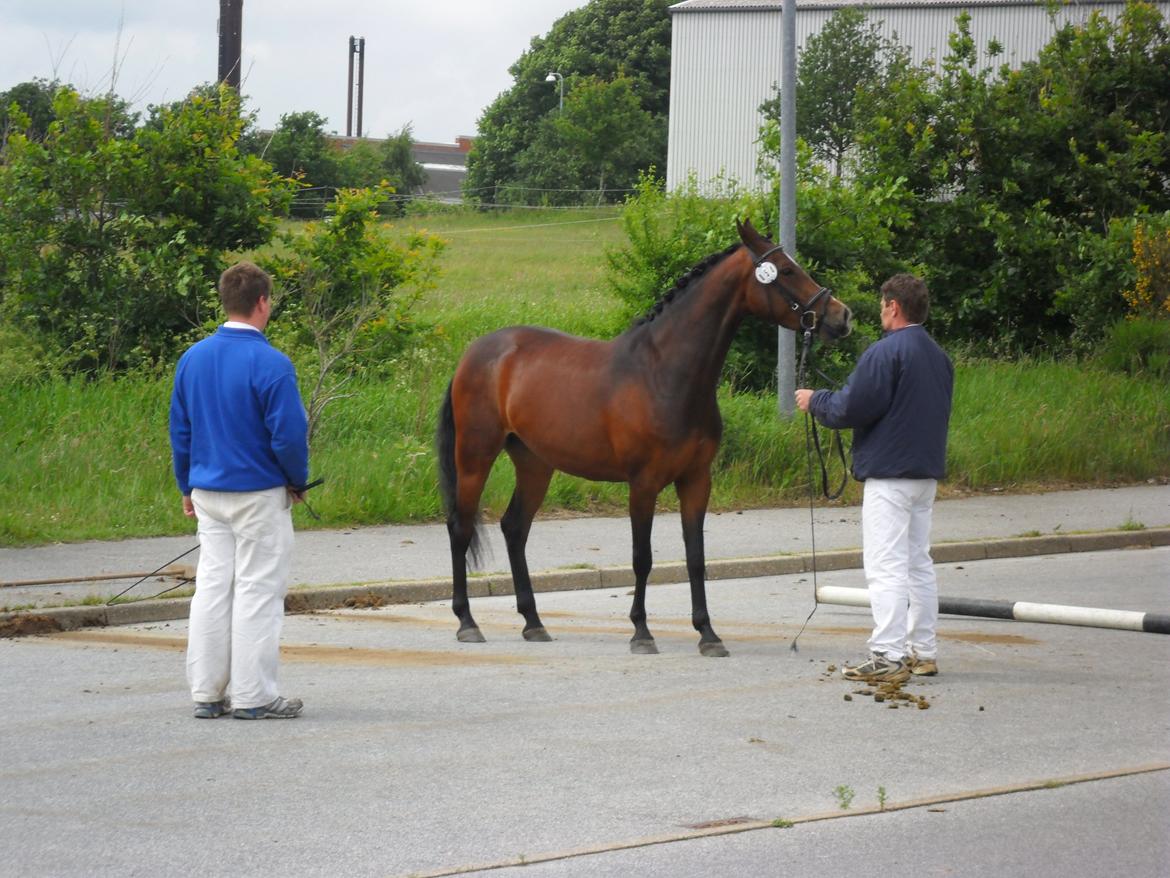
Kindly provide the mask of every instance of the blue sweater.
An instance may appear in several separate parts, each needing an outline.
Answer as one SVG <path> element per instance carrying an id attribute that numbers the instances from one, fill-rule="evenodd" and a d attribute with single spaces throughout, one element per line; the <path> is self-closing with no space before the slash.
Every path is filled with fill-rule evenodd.
<path id="1" fill-rule="evenodd" d="M 300 486 L 308 481 L 307 420 L 291 360 L 271 345 L 260 331 L 220 327 L 215 334 L 198 342 L 182 355 L 176 371 L 170 410 L 170 432 L 175 477 L 182 495 L 188 495 L 192 488 L 231 492 L 254 491 L 289 485 Z"/>
<path id="2" fill-rule="evenodd" d="M 818 390 L 811 398 L 810 411 L 819 422 L 830 428 L 853 428 L 853 475 L 859 480 L 870 478 L 941 478 L 945 477 L 947 432 L 952 403 L 954 370 L 949 358 L 920 325 L 912 325 L 891 332 L 865 350 L 841 391 Z"/>

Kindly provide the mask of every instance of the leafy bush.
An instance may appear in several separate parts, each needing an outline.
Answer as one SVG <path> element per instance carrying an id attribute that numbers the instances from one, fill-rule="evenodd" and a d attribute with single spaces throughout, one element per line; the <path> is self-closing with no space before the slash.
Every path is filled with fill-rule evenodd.
<path id="1" fill-rule="evenodd" d="M 257 158 L 241 155 L 236 145 L 243 126 L 238 97 L 230 88 L 199 89 L 179 104 L 153 109 L 150 122 L 137 130 L 117 98 L 84 99 L 69 88 L 56 92 L 52 119 L 42 141 L 20 131 L 10 134 L 0 156 L 0 321 L 33 337 L 48 359 L 76 372 L 126 369 L 169 359 L 216 314 L 214 283 L 225 262 L 224 251 L 252 248 L 269 240 L 275 228 L 275 212 L 283 210 L 289 196 L 288 183 Z"/>
<path id="2" fill-rule="evenodd" d="M 421 292 L 432 283 L 442 243 L 437 237 L 418 232 L 411 235 L 405 246 L 389 243 L 378 226 L 378 210 L 387 198 L 390 186 L 373 189 L 342 190 L 326 209 L 328 216 L 324 223 L 311 223 L 283 237 L 284 250 L 262 259 L 263 266 L 273 275 L 276 320 L 271 335 L 295 359 L 308 392 L 310 435 L 314 433 L 326 406 L 343 395 L 343 388 L 358 371 L 360 361 L 388 361 L 401 349 L 412 329 L 410 311 Z"/>
<path id="3" fill-rule="evenodd" d="M 1137 222 L 1133 235 L 1133 259 L 1136 277 L 1133 288 L 1125 291 L 1124 295 L 1132 315 L 1166 319 L 1170 317 L 1170 211 L 1157 219 L 1151 218 Z"/>
<path id="4" fill-rule="evenodd" d="M 894 230 L 907 221 L 906 194 L 900 181 L 865 189 L 834 177 L 812 162 L 810 151 L 802 144 L 798 187 L 798 260 L 807 271 L 853 309 L 857 317 L 855 334 L 831 347 L 820 349 L 820 367 L 839 379 L 848 373 L 847 364 L 879 334 L 880 284 L 896 271 L 915 269 L 893 257 Z M 702 189 L 694 178 L 678 191 L 666 194 L 659 180 L 643 174 L 636 195 L 628 200 L 622 221 L 629 245 L 607 253 L 610 286 L 627 305 L 631 316 L 644 312 L 674 281 L 704 257 L 737 242 L 735 219 L 749 218 L 765 234 L 775 227 L 779 193 L 748 192 L 732 181 L 717 178 Z M 735 388 L 757 390 L 774 386 L 777 348 L 776 328 L 759 320 L 749 320 L 744 323 L 728 355 L 725 376 Z"/>
<path id="5" fill-rule="evenodd" d="M 1170 320 L 1144 317 L 1119 320 L 1110 328 L 1104 340 L 1100 356 L 1102 364 L 1107 368 L 1132 375 L 1147 375 L 1157 379 L 1170 381 Z"/>
<path id="6" fill-rule="evenodd" d="M 922 263 L 937 306 L 935 330 L 947 342 L 981 343 L 988 352 L 1063 349 L 1070 339 L 1081 348 L 1100 338 L 1113 319 L 1124 313 L 1123 291 L 1139 289 L 1122 253 L 1136 217 L 1170 209 L 1170 149 L 1166 70 L 1170 64 L 1170 35 L 1164 17 L 1153 4 L 1130 0 L 1115 22 L 1097 10 L 1085 22 L 1062 25 L 1036 58 L 1015 69 L 981 67 L 967 12 L 959 15 L 943 63 L 889 71 L 888 88 L 859 92 L 855 108 L 857 143 L 855 180 L 867 188 L 901 178 L 912 195 L 910 222 L 899 226 L 893 250 L 910 263 Z"/>

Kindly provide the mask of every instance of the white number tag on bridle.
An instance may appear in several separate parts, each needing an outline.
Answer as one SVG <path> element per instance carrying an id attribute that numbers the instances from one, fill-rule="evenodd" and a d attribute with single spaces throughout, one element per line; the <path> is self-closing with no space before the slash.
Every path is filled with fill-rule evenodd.
<path id="1" fill-rule="evenodd" d="M 778 276 L 778 271 L 775 265 L 770 262 L 762 262 L 755 267 L 755 277 L 759 283 L 767 285 L 775 281 Z"/>

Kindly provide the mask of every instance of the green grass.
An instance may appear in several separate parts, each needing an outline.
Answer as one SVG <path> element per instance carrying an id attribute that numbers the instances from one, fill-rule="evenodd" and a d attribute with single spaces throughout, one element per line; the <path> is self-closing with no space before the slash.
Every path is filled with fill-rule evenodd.
<path id="1" fill-rule="evenodd" d="M 607 337 L 621 330 L 629 320 L 621 304 L 607 289 L 604 250 L 624 244 L 618 208 L 576 211 L 524 211 L 441 215 L 430 218 L 407 218 L 388 224 L 392 234 L 418 229 L 434 232 L 448 242 L 439 286 L 422 299 L 416 313 L 421 322 L 439 325 L 459 349 L 486 331 L 508 325 L 525 324 L 549 325 L 580 335 Z"/>
<path id="2" fill-rule="evenodd" d="M 390 235 L 425 226 L 450 241 L 439 286 L 419 302 L 418 317 L 430 330 L 394 366 L 392 380 L 359 382 L 328 410 L 315 441 L 312 471 L 328 480 L 308 498 L 323 520 L 318 525 L 297 507 L 298 528 L 335 526 L 440 520 L 432 442 L 435 414 L 458 355 L 469 340 L 505 325 L 532 322 L 604 338 L 625 327 L 629 317 L 606 287 L 603 251 L 622 242 L 614 212 L 534 213 L 480 214 L 399 220 L 389 226 Z M 8 385 L 0 380 L 0 545 L 190 533 L 171 476 L 166 424 L 170 389 L 167 377 Z M 1125 483 L 1170 476 L 1170 401 L 1159 381 L 1098 371 L 1083 364 L 1054 362 L 995 363 L 958 362 L 946 490 L 1004 488 L 1010 490 Z M 714 473 L 712 510 L 807 504 L 807 460 L 803 419 L 779 420 L 774 396 L 732 395 L 723 389 L 724 438 Z M 590 483 L 558 474 L 552 483 L 543 513 L 625 514 L 626 485 Z M 501 515 L 514 484 L 509 463 L 502 457 L 488 483 L 483 504 L 488 519 Z M 858 486 L 852 482 L 842 502 L 858 502 Z M 663 509 L 676 506 L 672 490 L 661 497 Z"/>

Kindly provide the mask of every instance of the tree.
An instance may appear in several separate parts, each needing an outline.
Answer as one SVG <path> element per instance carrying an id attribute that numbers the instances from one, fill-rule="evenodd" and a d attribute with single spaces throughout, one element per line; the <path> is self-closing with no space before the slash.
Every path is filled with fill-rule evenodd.
<path id="1" fill-rule="evenodd" d="M 597 180 L 598 202 L 603 202 L 607 180 L 614 186 L 631 187 L 636 181 L 639 170 L 653 163 L 659 144 L 646 140 L 646 134 L 655 130 L 650 114 L 643 110 L 629 78 L 621 76 L 609 83 L 592 76 L 577 83 L 566 100 L 564 111 L 556 116 L 553 125 L 569 150 L 580 156 L 584 173 Z"/>
<path id="2" fill-rule="evenodd" d="M 0 93 L 0 145 L 2 145 L 9 131 L 14 127 L 21 129 L 26 136 L 37 141 L 42 139 L 54 117 L 53 110 L 53 97 L 62 86 L 59 82 L 40 78 L 17 84 L 8 90 Z M 11 108 L 14 104 L 23 117 L 22 124 L 15 126 L 11 113 Z"/>
<path id="3" fill-rule="evenodd" d="M 662 145 L 655 136 L 665 134 L 642 108 L 629 79 L 621 76 L 611 82 L 589 77 L 578 82 L 566 97 L 563 112 L 555 112 L 542 119 L 534 140 L 516 159 L 514 184 L 501 186 L 496 200 L 502 202 L 564 204 L 580 204 L 583 190 L 597 189 L 597 204 L 622 200 L 628 191 L 636 186 L 640 171 L 652 165 Z"/>
<path id="4" fill-rule="evenodd" d="M 333 189 L 338 183 L 338 160 L 329 143 L 325 130 L 326 120 L 316 112 L 307 111 L 283 114 L 275 130 L 267 142 L 255 141 L 261 148 L 261 156 L 268 161 L 280 175 L 300 181 L 301 188 L 293 202 L 292 213 L 302 216 L 320 216 L 333 197 Z"/>
<path id="5" fill-rule="evenodd" d="M 73 370 L 87 372 L 169 360 L 181 343 L 217 313 L 212 292 L 227 249 L 252 248 L 269 240 L 275 226 L 273 213 L 286 205 L 290 188 L 264 161 L 239 155 L 236 144 L 242 125 L 237 94 L 222 87 L 211 97 L 200 95 L 158 112 L 157 124 L 136 130 L 128 124 L 124 103 L 112 96 L 88 99 L 67 88 L 55 95 L 52 120 L 40 142 L 19 131 L 10 136 L 0 157 L 0 320 L 45 343 Z"/>
<path id="6" fill-rule="evenodd" d="M 878 24 L 867 21 L 865 10 L 859 7 L 848 6 L 834 12 L 819 32 L 811 37 L 799 55 L 796 92 L 796 133 L 811 146 L 818 157 L 829 164 L 837 176 L 841 175 L 844 157 L 854 143 L 857 123 L 854 112 L 855 98 L 859 90 L 868 91 L 880 90 L 889 70 L 904 67 L 908 60 L 908 52 L 893 41 L 882 38 Z M 781 97 L 778 86 L 776 97 L 759 108 L 766 119 L 780 120 Z"/>
<path id="7" fill-rule="evenodd" d="M 426 182 L 426 172 L 412 157 L 413 138 L 411 127 L 407 124 L 396 134 L 379 141 L 359 139 L 337 158 L 337 174 L 336 185 L 348 188 L 368 188 L 387 183 L 397 195 L 384 200 L 379 209 L 382 213 L 401 214 L 406 200 Z"/>
<path id="8" fill-rule="evenodd" d="M 1094 308 L 1082 306 L 1084 285 L 1075 278 L 1097 271 L 1092 262 L 1117 264 L 1131 245 L 1135 214 L 1170 210 L 1170 43 L 1165 20 L 1151 4 L 1131 0 L 1115 23 L 1097 11 L 1083 24 L 1062 25 L 1036 58 L 1017 69 L 979 69 L 967 15 L 960 15 L 941 69 L 907 68 L 896 71 L 886 92 L 866 94 L 858 103 L 858 182 L 873 187 L 900 178 L 915 196 L 912 220 L 904 227 L 896 249 L 928 270 L 937 305 L 935 326 L 942 336 L 994 340 L 1014 350 L 1090 341 L 1126 309 L 1121 293 L 1130 277 L 1121 271 L 1102 279 L 1110 289 L 1093 294 Z"/>
<path id="9" fill-rule="evenodd" d="M 559 91 L 545 80 L 551 70 L 565 75 L 566 108 L 577 82 L 628 79 L 630 92 L 636 95 L 647 118 L 638 138 L 654 146 L 646 164 L 664 164 L 666 120 L 669 102 L 670 42 L 669 0 L 594 0 L 556 21 L 547 36 L 534 38 L 530 47 L 510 69 L 515 84 L 485 109 L 478 123 L 479 134 L 469 157 L 464 192 L 468 197 L 488 202 L 496 202 L 498 188 L 513 185 L 530 185 L 531 181 L 556 182 L 555 169 L 564 165 L 556 160 L 563 145 L 546 128 L 558 111 Z M 538 188 L 566 188 L 552 185 Z"/>
<path id="10" fill-rule="evenodd" d="M 310 437 L 315 433 L 327 405 L 344 395 L 344 387 L 356 372 L 360 357 L 380 348 L 383 355 L 410 332 L 409 310 L 422 291 L 432 284 L 443 242 L 425 233 L 413 233 L 404 247 L 390 244 L 377 224 L 377 209 L 391 191 L 387 185 L 371 189 L 342 189 L 326 209 L 330 221 L 323 224 L 310 223 L 297 232 L 284 235 L 285 249 L 264 259 L 264 267 L 273 274 L 276 317 L 274 331 L 282 340 L 282 345 L 300 359 L 302 376 L 310 389 L 308 406 Z"/>

